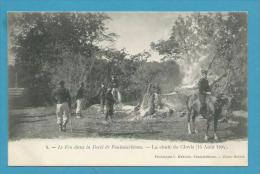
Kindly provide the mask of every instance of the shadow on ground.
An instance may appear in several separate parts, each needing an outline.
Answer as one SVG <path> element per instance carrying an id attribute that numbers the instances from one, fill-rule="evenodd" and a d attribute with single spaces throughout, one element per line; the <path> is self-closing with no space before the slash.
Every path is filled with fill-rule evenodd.
<path id="1" fill-rule="evenodd" d="M 83 111 L 83 118 L 77 120 L 74 115 L 69 123 L 68 123 L 66 132 L 59 132 L 56 124 L 55 107 L 49 107 L 47 108 L 30 108 L 15 110 L 11 110 L 9 116 L 9 136 L 10 140 L 15 140 L 27 138 L 60 138 L 83 137 L 96 137 L 131 138 L 155 140 L 178 140 L 196 142 L 204 142 L 205 120 L 203 119 L 198 119 L 197 124 L 200 133 L 189 135 L 187 133 L 187 125 L 185 117 L 180 117 L 180 113 L 175 113 L 169 117 L 158 117 L 154 119 L 147 120 L 129 121 L 129 115 L 122 111 L 116 111 L 113 122 L 109 123 L 104 120 L 105 116 L 94 109 L 88 109 Z M 220 139 L 218 142 L 229 140 L 242 139 L 247 138 L 247 118 L 239 117 L 235 118 L 238 124 L 224 123 L 220 123 L 218 134 Z M 211 129 L 209 142 L 215 142 L 212 137 L 213 133 Z"/>

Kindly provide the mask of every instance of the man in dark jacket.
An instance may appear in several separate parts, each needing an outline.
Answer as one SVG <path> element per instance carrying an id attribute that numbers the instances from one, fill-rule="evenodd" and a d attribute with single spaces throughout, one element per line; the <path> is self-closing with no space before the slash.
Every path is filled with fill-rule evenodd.
<path id="1" fill-rule="evenodd" d="M 104 84 L 102 83 L 98 93 L 98 95 L 100 102 L 100 109 L 101 113 L 104 113 L 105 97 L 106 93 L 106 89 Z"/>
<path id="2" fill-rule="evenodd" d="M 106 111 L 106 116 L 105 118 L 107 122 L 108 118 L 112 121 L 113 114 L 114 108 L 115 99 L 114 98 L 112 94 L 112 90 L 111 87 L 108 87 L 107 91 L 105 95 L 105 99 Z"/>
<path id="3" fill-rule="evenodd" d="M 205 70 L 203 70 L 201 71 L 202 77 L 199 82 L 198 84 L 199 92 L 199 98 L 201 103 L 201 107 L 200 111 L 202 115 L 203 114 L 206 112 L 206 99 L 207 95 L 210 95 L 211 93 L 211 91 L 207 77 L 207 71 Z"/>
<path id="4" fill-rule="evenodd" d="M 84 87 L 84 83 L 82 83 L 81 82 L 80 87 L 77 92 L 76 99 L 76 105 L 77 103 L 76 112 L 76 116 L 77 118 L 81 118 L 82 117 L 81 113 L 82 107 L 84 100 L 84 90 L 85 92 Z"/>
<path id="5" fill-rule="evenodd" d="M 117 78 L 113 75 L 111 78 L 112 93 L 116 101 L 116 102 L 121 103 L 121 94 L 119 90 L 119 82 Z"/>
<path id="6" fill-rule="evenodd" d="M 59 83 L 59 87 L 55 90 L 53 96 L 57 104 L 56 105 L 56 110 L 57 122 L 60 131 L 66 131 L 66 125 L 68 121 L 69 113 L 70 115 L 71 103 L 71 99 L 69 91 L 64 87 L 65 83 L 64 81 L 60 81 Z"/>

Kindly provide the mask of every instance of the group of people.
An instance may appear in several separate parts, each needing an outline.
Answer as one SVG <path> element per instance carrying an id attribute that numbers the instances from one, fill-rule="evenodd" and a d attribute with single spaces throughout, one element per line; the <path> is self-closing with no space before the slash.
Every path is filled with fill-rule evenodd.
<path id="1" fill-rule="evenodd" d="M 105 106 L 105 121 L 112 120 L 114 110 L 114 105 L 116 102 L 121 103 L 121 95 L 119 91 L 119 84 L 117 79 L 113 76 L 112 76 L 110 85 L 106 88 L 104 84 L 102 84 L 98 94 L 100 101 L 100 109 L 103 114 Z M 68 120 L 71 110 L 71 97 L 68 89 L 65 88 L 65 82 L 60 80 L 59 88 L 55 90 L 54 95 L 57 104 L 56 108 L 57 122 L 60 131 L 65 131 Z M 202 69 L 201 73 L 202 77 L 198 84 L 199 91 L 198 89 L 200 104 L 201 102 L 201 107 L 200 111 L 202 112 L 201 114 L 206 111 L 206 96 L 211 94 L 211 89 L 207 77 L 207 71 Z M 84 101 L 85 96 L 84 95 L 84 83 L 81 83 L 76 96 L 76 105 L 77 103 L 76 112 L 76 118 L 82 118 L 81 112 Z M 143 107 L 144 103 L 142 103 L 141 108 Z M 158 90 L 157 93 L 161 93 Z M 150 90 L 150 86 L 148 89 Z M 150 108 L 149 111 L 150 113 Z"/>
<path id="2" fill-rule="evenodd" d="M 112 76 L 111 80 L 111 84 L 106 87 L 102 83 L 99 90 L 98 95 L 100 103 L 100 109 L 101 113 L 105 113 L 105 120 L 108 121 L 112 121 L 113 116 L 114 112 L 114 104 L 117 103 L 121 103 L 121 94 L 119 91 L 119 84 L 117 79 L 113 76 Z M 59 83 L 59 87 L 54 91 L 53 96 L 56 103 L 56 108 L 57 124 L 59 128 L 59 131 L 66 131 L 66 126 L 68 122 L 68 120 L 72 110 L 72 105 L 71 96 L 69 90 L 65 87 L 65 83 L 62 79 Z M 82 118 L 82 109 L 84 104 L 85 96 L 85 90 L 84 83 L 82 82 L 76 94 L 76 118 Z"/>

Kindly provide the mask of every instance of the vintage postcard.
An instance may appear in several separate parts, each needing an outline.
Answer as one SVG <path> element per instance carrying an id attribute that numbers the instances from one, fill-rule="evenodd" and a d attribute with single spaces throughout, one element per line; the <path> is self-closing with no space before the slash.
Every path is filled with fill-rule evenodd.
<path id="1" fill-rule="evenodd" d="M 248 166 L 248 135 L 247 131 L 248 111 L 247 72 L 248 50 L 248 25 L 246 12 L 53 12 L 46 12 L 8 12 L 8 59 L 9 81 L 9 121 L 8 166 L 15 166 Z"/>

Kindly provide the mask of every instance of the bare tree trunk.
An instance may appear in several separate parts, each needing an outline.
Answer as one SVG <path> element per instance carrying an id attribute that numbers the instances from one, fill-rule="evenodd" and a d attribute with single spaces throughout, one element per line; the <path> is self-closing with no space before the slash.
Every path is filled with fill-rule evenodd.
<path id="1" fill-rule="evenodd" d="M 209 73 L 210 68 L 211 70 L 212 65 L 215 60 L 217 56 L 215 55 L 212 59 L 209 65 L 208 66 L 207 70 Z"/>
<path id="2" fill-rule="evenodd" d="M 228 73 L 224 73 L 224 74 L 220 76 L 220 77 L 210 84 L 210 87 L 214 86 L 214 85 L 228 75 L 226 74 Z"/>
<path id="3" fill-rule="evenodd" d="M 91 54 L 92 56 L 91 55 L 92 59 L 91 64 L 89 70 L 86 75 L 85 77 L 87 81 L 92 71 L 93 67 L 95 63 L 96 58 L 95 57 L 93 54 Z"/>

